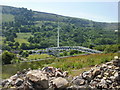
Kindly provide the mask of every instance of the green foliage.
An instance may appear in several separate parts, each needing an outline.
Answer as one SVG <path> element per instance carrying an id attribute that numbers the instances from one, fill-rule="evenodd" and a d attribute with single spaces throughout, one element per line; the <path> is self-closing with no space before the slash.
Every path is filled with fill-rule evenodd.
<path id="1" fill-rule="evenodd" d="M 27 39 L 31 36 L 33 35 L 30 33 L 16 33 L 17 37 L 17 38 L 22 39 Z"/>
<path id="2" fill-rule="evenodd" d="M 29 54 L 32 54 L 32 51 L 29 51 Z"/>
<path id="3" fill-rule="evenodd" d="M 14 17 L 14 21 L 8 22 L 3 22 L 2 24 L 3 36 L 5 36 L 5 42 L 6 46 L 9 44 L 6 44 L 10 41 L 14 43 L 15 42 L 19 42 L 20 45 L 19 46 L 13 45 L 15 46 L 8 46 L 13 49 L 18 49 L 20 48 L 24 50 L 27 49 L 36 49 L 34 48 L 40 49 L 50 47 L 56 47 L 57 37 L 58 21 L 59 19 L 60 33 L 60 46 L 83 46 L 92 48 L 97 46 L 98 45 L 112 45 L 117 43 L 116 37 L 117 39 L 118 35 L 113 31 L 116 29 L 117 29 L 117 23 L 108 23 L 96 22 L 84 19 L 61 16 L 53 14 L 41 12 L 37 12 L 35 11 L 29 10 L 26 8 L 18 8 L 6 6 L 3 6 L 3 15 L 11 15 Z M 22 44 L 22 43 L 26 43 L 27 44 Z M 8 49 L 8 48 L 9 47 L 5 48 Z"/>
<path id="4" fill-rule="evenodd" d="M 45 54 L 33 54 L 35 55 L 30 55 L 26 58 L 29 60 L 42 59 L 48 58 L 52 58 L 53 56 Z"/>
<path id="5" fill-rule="evenodd" d="M 23 52 L 23 50 L 20 50 L 19 54 L 20 56 Z"/>
<path id="6" fill-rule="evenodd" d="M 18 48 L 19 44 L 18 42 L 14 42 L 16 43 L 13 45 L 17 46 L 15 47 Z"/>
<path id="7" fill-rule="evenodd" d="M 97 50 L 104 51 L 106 53 L 112 53 L 110 52 L 114 53 L 119 51 L 119 49 L 120 45 L 118 44 L 114 44 L 116 45 L 99 45 L 93 48 Z"/>
<path id="8" fill-rule="evenodd" d="M 16 63 L 20 63 L 20 60 L 18 59 L 14 59 L 10 62 L 13 64 Z"/>
<path id="9" fill-rule="evenodd" d="M 109 61 L 113 59 L 112 58 L 116 55 L 118 54 L 94 54 L 92 55 L 84 55 L 75 57 L 71 57 L 65 58 L 58 60 L 54 61 L 53 64 L 48 65 L 51 66 L 62 68 L 64 70 L 68 70 L 79 69 L 85 67 L 92 66 L 98 64 L 104 63 Z"/>
<path id="10" fill-rule="evenodd" d="M 61 56 L 64 56 L 64 54 L 62 53 L 58 54 Z"/>
<path id="11" fill-rule="evenodd" d="M 59 58 L 48 59 L 40 61 L 27 62 L 16 64 L 7 65 L 3 65 L 2 74 L 3 72 L 3 78 L 7 78 L 14 74 L 18 71 L 23 71 L 21 70 L 29 68 L 34 69 L 43 68 L 45 66 L 52 66 L 58 68 L 62 68 L 60 69 L 70 71 L 76 69 L 80 69 L 84 67 L 84 68 L 90 66 L 92 66 L 98 64 L 104 63 L 108 61 L 110 61 L 114 58 L 113 57 L 117 55 L 117 53 L 111 53 L 109 54 L 98 54 L 84 55 L 73 57 L 63 58 L 59 59 Z"/>
<path id="12" fill-rule="evenodd" d="M 15 42 L 19 42 L 19 44 L 25 43 L 28 44 L 30 43 L 25 39 L 15 38 Z"/>
<path id="13" fill-rule="evenodd" d="M 80 53 L 78 50 L 71 50 L 70 53 L 70 55 L 72 55 Z"/>
<path id="14" fill-rule="evenodd" d="M 104 45 L 107 44 L 105 45 L 111 44 L 115 44 L 111 39 L 107 38 L 99 38 L 95 40 L 95 44 L 100 45 Z"/>
<path id="15" fill-rule="evenodd" d="M 30 54 L 26 51 L 25 53 L 25 51 L 21 53 L 22 57 L 28 57 L 29 55 Z"/>
<path id="16" fill-rule="evenodd" d="M 11 64 L 11 62 L 14 58 L 15 60 L 15 54 L 11 53 L 7 51 L 4 51 L 2 54 L 2 63 L 5 64 Z"/>
<path id="17" fill-rule="evenodd" d="M 14 15 L 8 14 L 2 14 L 2 22 L 9 22 L 14 21 Z"/>
<path id="18" fill-rule="evenodd" d="M 68 54 L 67 51 L 64 51 L 63 54 L 65 56 L 69 55 Z"/>
<path id="19" fill-rule="evenodd" d="M 20 49 L 27 50 L 28 48 L 26 44 L 27 43 L 22 43 L 20 47 Z"/>
<path id="20" fill-rule="evenodd" d="M 10 51 L 11 49 L 11 47 L 7 45 L 3 44 L 2 46 L 2 50 L 6 50 Z"/>

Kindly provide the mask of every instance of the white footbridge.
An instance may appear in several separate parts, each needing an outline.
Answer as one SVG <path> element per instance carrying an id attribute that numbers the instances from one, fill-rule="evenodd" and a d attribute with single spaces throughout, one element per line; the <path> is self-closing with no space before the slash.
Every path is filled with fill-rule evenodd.
<path id="1" fill-rule="evenodd" d="M 95 53 L 102 53 L 102 51 L 100 51 L 88 48 L 80 46 L 63 46 L 59 47 L 54 47 L 46 48 L 46 51 L 50 51 L 48 50 L 52 51 L 56 50 L 57 51 L 65 50 L 66 51 L 73 50 L 77 50 L 83 52 L 92 53 L 90 54 Z"/>

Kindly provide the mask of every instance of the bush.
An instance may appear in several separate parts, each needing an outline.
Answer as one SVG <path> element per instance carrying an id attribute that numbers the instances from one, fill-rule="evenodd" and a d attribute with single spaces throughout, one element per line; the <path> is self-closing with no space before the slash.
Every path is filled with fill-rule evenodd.
<path id="1" fill-rule="evenodd" d="M 67 51 L 64 51 L 63 54 L 65 56 L 67 56 Z"/>
<path id="2" fill-rule="evenodd" d="M 80 52 L 77 50 L 71 50 L 70 53 L 70 55 L 77 54 Z"/>
<path id="3" fill-rule="evenodd" d="M 63 56 L 63 53 L 60 53 L 60 56 Z"/>
<path id="4" fill-rule="evenodd" d="M 29 54 L 32 54 L 32 51 L 29 51 Z"/>
<path id="5" fill-rule="evenodd" d="M 11 62 L 14 58 L 15 60 L 15 54 L 11 53 L 7 51 L 5 51 L 4 53 L 3 51 L 2 58 L 2 63 L 5 64 L 11 64 Z"/>
<path id="6" fill-rule="evenodd" d="M 22 57 L 28 57 L 29 56 L 28 52 L 22 52 L 21 56 L 22 54 Z"/>

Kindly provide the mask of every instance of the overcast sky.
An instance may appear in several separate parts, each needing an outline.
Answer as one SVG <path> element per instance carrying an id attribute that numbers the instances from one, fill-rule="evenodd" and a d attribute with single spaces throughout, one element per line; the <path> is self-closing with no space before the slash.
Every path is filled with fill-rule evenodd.
<path id="1" fill-rule="evenodd" d="M 1 3 L 1 5 L 5 5 L 17 7 L 23 7 L 37 11 L 39 11 L 51 13 L 67 16 L 82 18 L 83 18 L 95 21 L 104 22 L 117 22 L 118 20 L 118 0 L 95 0 L 97 1 L 93 0 L 68 0 L 70 1 L 64 0 L 2 0 Z"/>

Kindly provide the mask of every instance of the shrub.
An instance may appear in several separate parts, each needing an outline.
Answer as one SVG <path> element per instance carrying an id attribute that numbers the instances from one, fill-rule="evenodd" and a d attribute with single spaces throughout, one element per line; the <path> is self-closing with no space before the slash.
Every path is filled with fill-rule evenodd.
<path id="1" fill-rule="evenodd" d="M 4 53 L 3 51 L 2 58 L 2 63 L 5 64 L 11 64 L 11 62 L 14 58 L 15 60 L 15 54 L 11 53 L 7 51 L 5 51 Z"/>
<path id="2" fill-rule="evenodd" d="M 67 56 L 67 51 L 64 51 L 63 54 L 65 56 Z"/>

